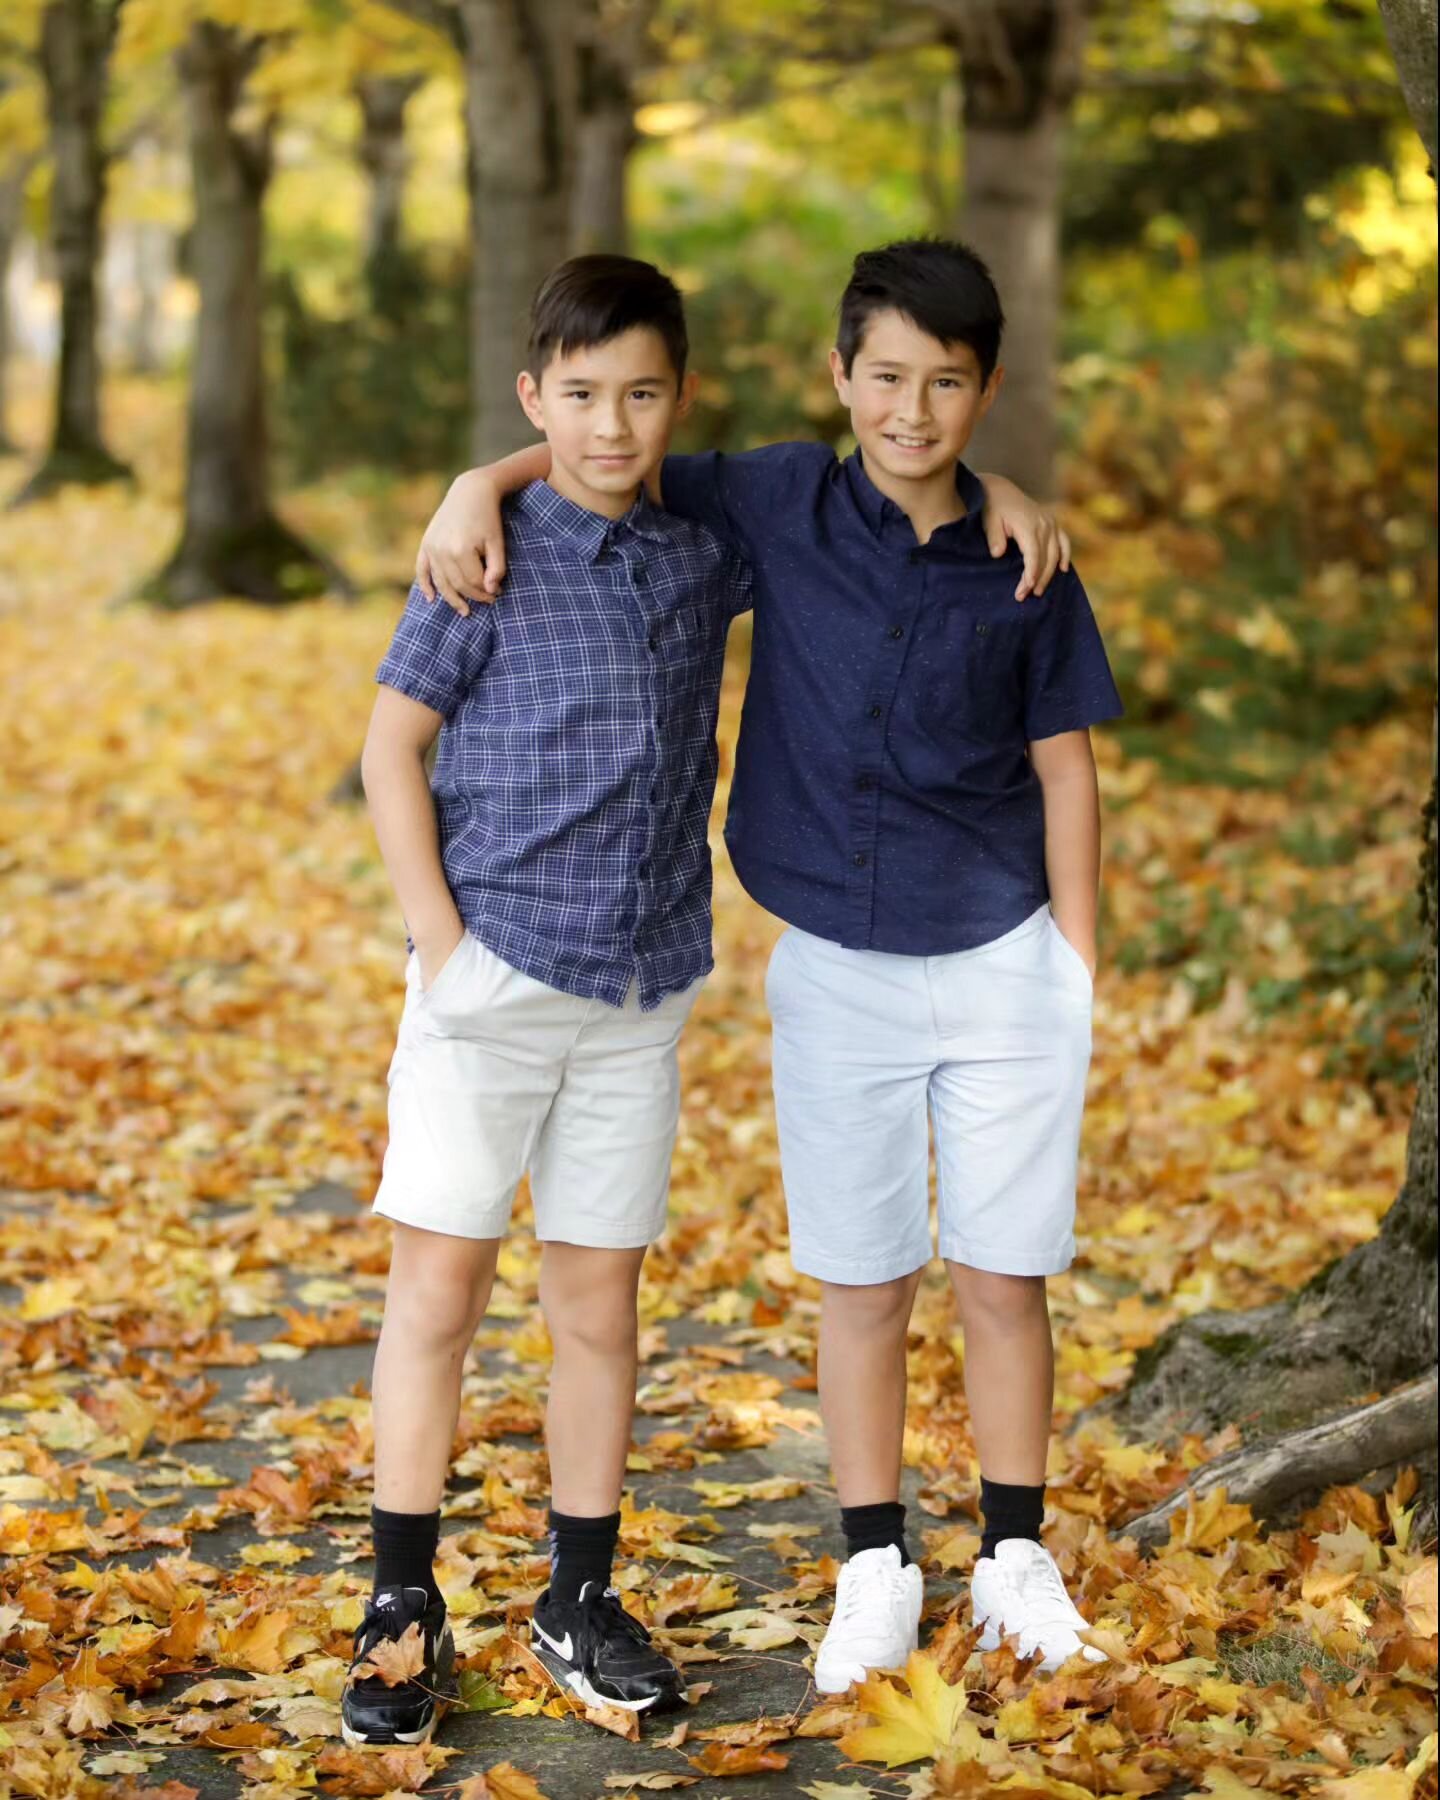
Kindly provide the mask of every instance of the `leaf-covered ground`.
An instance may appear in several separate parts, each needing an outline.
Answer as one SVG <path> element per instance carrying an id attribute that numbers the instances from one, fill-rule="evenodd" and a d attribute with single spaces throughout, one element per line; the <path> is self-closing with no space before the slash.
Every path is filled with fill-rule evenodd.
<path id="1" fill-rule="evenodd" d="M 355 754 L 432 485 L 331 484 L 294 499 L 288 514 L 342 557 L 370 597 L 280 611 L 226 605 L 172 618 L 109 604 L 169 549 L 177 479 L 174 406 L 122 385 L 112 433 L 144 475 L 140 493 L 69 494 L 0 521 L 0 1252 L 0 1554 L 0 1794 L 144 1796 L 446 1793 L 573 1800 L 695 1785 L 698 1795 L 1301 1794 L 1386 1800 L 1435 1789 L 1436 1564 L 1404 1477 L 1387 1496 L 1335 1489 L 1286 1529 L 1269 1530 L 1217 1495 L 1150 1558 L 1113 1532 L 1204 1460 L 1284 1411 L 1176 1445 L 1124 1444 L 1083 1410 L 1124 1383 L 1135 1353 L 1178 1315 L 1268 1299 L 1371 1233 L 1399 1183 L 1405 1142 L 1416 823 L 1429 749 L 1424 601 L 1401 587 L 1343 667 L 1313 670 L 1346 599 L 1311 576 L 1256 601 L 1228 549 L 1192 530 L 1111 536 L 1079 519 L 1087 585 L 1140 716 L 1098 745 L 1107 805 L 1106 925 L 1081 1176 L 1080 1258 L 1051 1288 L 1059 1377 L 1047 1536 L 1112 1662 L 1039 1680 L 1005 1652 L 979 1657 L 949 1603 L 977 1548 L 975 1470 L 954 1320 L 938 1270 L 923 1291 L 911 1335 L 907 1487 L 934 1594 L 923 1657 L 844 1704 L 816 1706 L 803 1662 L 826 1620 L 837 1548 L 811 1369 L 816 1290 L 788 1267 L 768 1078 L 762 966 L 779 927 L 742 896 L 717 846 L 716 967 L 689 1032 L 670 1234 L 646 1266 L 641 1402 L 621 1579 L 632 1607 L 688 1665 L 696 1704 L 629 1743 L 565 1709 L 525 1649 L 525 1608 L 542 1583 L 544 1334 L 535 1314 L 535 1246 L 518 1229 L 468 1377 L 440 1568 L 465 1662 L 465 1702 L 431 1748 L 355 1754 L 333 1738 L 348 1640 L 368 1588 L 368 1357 L 383 1303 L 388 1228 L 367 1214 L 384 1140 L 384 1072 L 400 1007 L 403 934 L 363 810 L 330 797 Z M 1382 695 L 1381 702 L 1315 726 L 1328 689 Z M 722 730 L 732 746 L 746 641 L 736 634 Z"/>

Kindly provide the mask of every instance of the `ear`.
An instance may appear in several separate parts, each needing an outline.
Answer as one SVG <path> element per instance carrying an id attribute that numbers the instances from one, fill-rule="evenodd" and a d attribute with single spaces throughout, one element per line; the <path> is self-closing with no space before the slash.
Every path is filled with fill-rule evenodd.
<path id="1" fill-rule="evenodd" d="M 545 425 L 539 385 L 527 369 L 521 372 L 517 378 L 516 389 L 519 401 L 527 417 L 537 430 L 544 432 Z"/>
<path id="2" fill-rule="evenodd" d="M 998 396 L 1003 383 L 1005 372 L 1003 365 L 997 365 L 985 387 L 982 394 L 978 417 L 983 418 Z"/>
<path id="3" fill-rule="evenodd" d="M 686 418 L 694 406 L 698 392 L 699 378 L 695 372 L 691 371 L 684 376 L 680 384 L 679 395 L 675 417 L 679 420 Z"/>
<path id="4" fill-rule="evenodd" d="M 851 405 L 850 388 L 850 378 L 846 375 L 842 355 L 837 348 L 832 347 L 829 353 L 829 364 L 836 391 L 841 403 L 847 407 Z"/>

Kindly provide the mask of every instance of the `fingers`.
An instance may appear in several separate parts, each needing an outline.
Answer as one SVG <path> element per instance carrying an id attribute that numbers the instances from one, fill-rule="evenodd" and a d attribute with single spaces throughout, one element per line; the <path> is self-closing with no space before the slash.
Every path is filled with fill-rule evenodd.
<path id="1" fill-rule="evenodd" d="M 1043 555 L 1037 535 L 1029 529 L 1023 529 L 1016 534 L 1016 543 L 1022 554 L 1023 560 L 1022 577 L 1015 591 L 1015 599 L 1022 602 L 1032 594 L 1044 590 L 1036 586 L 1037 578 L 1043 566 Z"/>
<path id="2" fill-rule="evenodd" d="M 997 558 L 1006 554 L 1008 549 L 1009 536 L 1006 524 L 993 507 L 987 506 L 982 514 L 988 546 L 992 558 Z"/>
<path id="3" fill-rule="evenodd" d="M 1059 566 L 1062 571 L 1069 572 L 1071 564 L 1071 539 L 1063 527 L 1057 527 L 1060 543 L 1060 559 Z"/>
<path id="4" fill-rule="evenodd" d="M 470 608 L 465 596 L 466 585 L 460 572 L 450 559 L 437 557 L 435 565 L 437 595 L 462 617 L 469 617 Z"/>
<path id="5" fill-rule="evenodd" d="M 498 594 L 506 572 L 506 563 L 503 530 L 484 539 L 480 548 L 484 567 L 483 586 L 485 595 L 492 599 Z"/>
<path id="6" fill-rule="evenodd" d="M 433 602 L 435 598 L 434 582 L 428 555 L 422 546 L 417 554 L 415 566 L 415 584 L 424 594 L 426 599 Z"/>

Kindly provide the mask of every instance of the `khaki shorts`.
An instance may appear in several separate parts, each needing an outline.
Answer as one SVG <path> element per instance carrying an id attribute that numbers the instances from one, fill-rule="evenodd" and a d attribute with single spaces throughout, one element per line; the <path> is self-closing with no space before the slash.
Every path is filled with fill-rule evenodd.
<path id="1" fill-rule="evenodd" d="M 529 1172 L 537 1238 L 593 1247 L 638 1248 L 655 1240 L 664 1229 L 679 1102 L 677 1043 L 702 981 L 643 1013 L 633 984 L 623 1008 L 558 991 L 512 968 L 467 932 L 429 987 L 422 991 L 417 957 L 409 956 L 405 1006 L 389 1074 L 389 1141 L 374 1210 L 401 1223 L 449 1235 L 483 1240 L 505 1235 L 519 1179 Z"/>

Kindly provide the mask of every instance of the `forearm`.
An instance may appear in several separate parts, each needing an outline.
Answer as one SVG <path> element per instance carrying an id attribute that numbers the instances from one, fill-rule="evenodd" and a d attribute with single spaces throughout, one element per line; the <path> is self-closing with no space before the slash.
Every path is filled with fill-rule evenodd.
<path id="1" fill-rule="evenodd" d="M 419 947 L 458 941 L 464 927 L 444 875 L 434 804 L 422 756 L 367 745 L 362 760 L 362 779 L 377 840 L 411 938 Z"/>
<path id="2" fill-rule="evenodd" d="M 469 469 L 456 477 L 450 486 L 452 492 L 482 485 L 487 486 L 500 497 L 519 491 L 533 481 L 547 479 L 551 470 L 551 451 L 548 443 L 543 442 L 522 449 L 494 462 Z"/>
<path id="3" fill-rule="evenodd" d="M 1098 783 L 1093 765 L 1042 778 L 1045 827 L 1045 860 L 1052 910 L 1063 933 L 1077 948 L 1093 957 L 1097 936 L 1101 825 Z"/>

